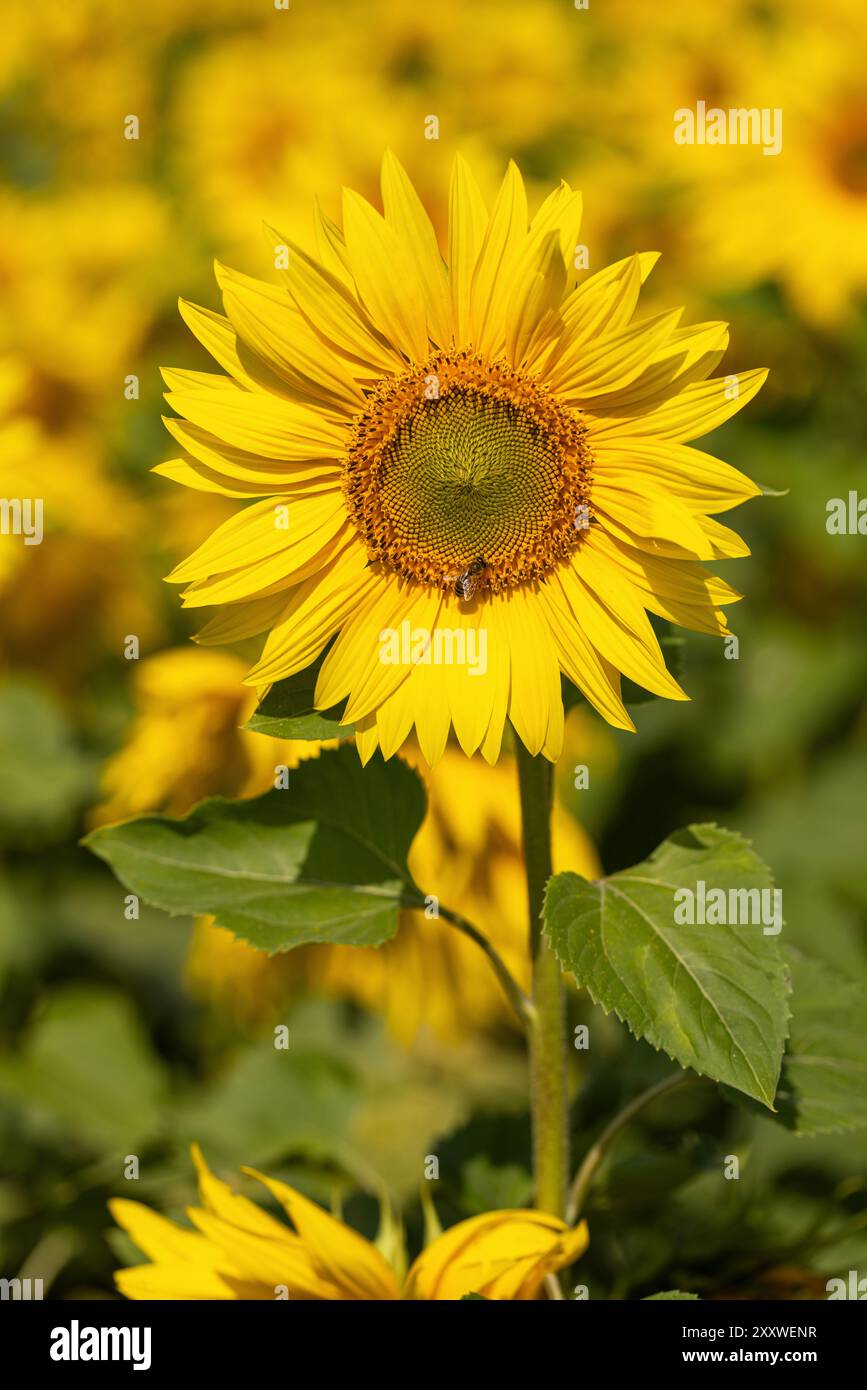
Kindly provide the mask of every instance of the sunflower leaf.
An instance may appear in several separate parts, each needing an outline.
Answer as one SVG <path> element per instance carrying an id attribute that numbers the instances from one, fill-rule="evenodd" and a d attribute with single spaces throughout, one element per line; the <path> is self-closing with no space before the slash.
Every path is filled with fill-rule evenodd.
<path id="1" fill-rule="evenodd" d="M 672 835 L 645 862 L 592 884 L 573 873 L 559 874 L 549 881 L 544 909 L 545 929 L 559 962 L 607 1013 L 613 1011 L 632 1031 L 685 1067 L 729 1085 L 772 1109 L 788 1030 L 788 969 L 774 937 L 761 925 L 680 925 L 675 914 L 688 889 L 697 905 L 713 890 L 722 890 L 728 903 L 731 890 L 759 890 L 750 901 L 770 905 L 773 880 L 770 871 L 742 837 L 714 826 L 695 825 Z M 698 922 L 711 913 L 696 911 Z"/>
<path id="2" fill-rule="evenodd" d="M 321 658 L 308 668 L 272 685 L 245 726 L 247 730 L 277 738 L 311 741 L 318 741 L 350 737 L 355 730 L 351 723 L 341 724 L 340 719 L 344 704 L 325 711 L 315 709 L 314 694 L 321 663 Z"/>
<path id="3" fill-rule="evenodd" d="M 179 821 L 155 814 L 93 831 L 83 843 L 108 862 L 122 883 L 148 903 L 172 914 L 213 914 L 218 923 L 259 949 L 274 953 L 312 942 L 376 946 L 395 935 L 401 896 L 414 890 L 405 859 L 423 817 L 425 802 L 421 781 L 403 762 L 376 757 L 363 770 L 355 747 L 343 746 L 302 764 L 290 774 L 288 787 L 251 801 L 208 800 Z"/>
<path id="4" fill-rule="evenodd" d="M 791 947 L 786 953 L 793 979 L 793 1019 L 777 1098 L 780 1123 L 798 1134 L 812 1136 L 867 1127 L 867 992 L 863 987 L 820 961 L 812 960 Z"/>

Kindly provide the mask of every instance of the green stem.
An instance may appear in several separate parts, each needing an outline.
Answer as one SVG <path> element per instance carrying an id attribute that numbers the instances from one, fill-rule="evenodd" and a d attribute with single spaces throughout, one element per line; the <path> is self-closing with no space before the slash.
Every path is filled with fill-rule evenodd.
<path id="1" fill-rule="evenodd" d="M 570 1225 L 575 1224 L 581 1214 L 587 1194 L 598 1169 L 612 1141 L 635 1116 L 659 1097 L 688 1085 L 701 1082 L 703 1077 L 686 1073 L 678 1073 L 661 1081 L 638 1095 L 614 1116 L 587 1153 L 571 1186 L 566 1214 L 566 1218 Z"/>
<path id="2" fill-rule="evenodd" d="M 553 766 L 544 758 L 531 756 L 517 739 L 517 755 L 530 926 L 530 949 L 532 964 L 532 997 L 535 1013 L 530 1030 L 531 1106 L 536 1208 L 561 1217 L 565 1213 L 568 1164 L 567 1062 L 566 1053 L 565 994 L 559 965 L 543 937 L 541 919 L 545 887 L 551 875 L 551 813 L 553 790 Z"/>
<path id="3" fill-rule="evenodd" d="M 533 1003 L 510 973 L 502 959 L 487 937 L 469 921 L 453 910 L 440 904 L 439 916 L 477 944 L 486 955 L 503 989 L 513 1008 L 520 1023 L 527 1029 L 532 1025 L 535 1015 Z"/>

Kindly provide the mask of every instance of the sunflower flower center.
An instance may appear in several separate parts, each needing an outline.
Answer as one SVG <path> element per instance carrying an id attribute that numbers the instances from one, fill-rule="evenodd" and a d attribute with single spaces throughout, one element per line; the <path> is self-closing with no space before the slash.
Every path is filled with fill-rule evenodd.
<path id="1" fill-rule="evenodd" d="M 584 424 L 533 378 L 501 361 L 487 363 L 469 352 L 439 354 L 424 365 L 378 385 L 352 430 L 343 485 L 349 511 L 365 540 L 371 559 L 408 578 L 449 590 L 468 569 L 474 574 L 473 590 L 496 592 L 541 577 L 580 543 L 588 513 L 591 461 Z"/>

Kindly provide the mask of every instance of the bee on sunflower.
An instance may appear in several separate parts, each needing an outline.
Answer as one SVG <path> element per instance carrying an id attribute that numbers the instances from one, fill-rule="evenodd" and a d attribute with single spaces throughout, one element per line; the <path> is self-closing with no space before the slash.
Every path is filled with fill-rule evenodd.
<path id="1" fill-rule="evenodd" d="M 727 346 L 727 326 L 716 321 L 683 328 L 679 309 L 636 320 L 640 288 L 658 257 L 639 253 L 577 282 L 574 253 L 581 219 L 581 196 L 563 182 L 530 218 L 521 174 L 511 163 L 489 211 L 467 163 L 456 158 L 450 189 L 447 261 L 442 256 L 432 223 L 397 158 L 387 153 L 382 170 L 383 215 L 351 190 L 344 193 L 342 230 L 318 212 L 315 256 L 273 233 L 274 263 L 284 282 L 278 287 L 217 265 L 226 316 L 182 302 L 185 320 L 227 375 L 168 370 L 169 429 L 185 453 L 156 470 L 184 485 L 253 502 L 224 524 L 168 577 L 185 585 L 185 606 L 217 608 L 197 640 L 217 644 L 265 634 L 264 649 L 246 679 L 260 689 L 322 660 L 314 692 L 317 709 L 344 703 L 362 758 L 396 753 L 413 732 L 429 765 L 440 759 L 452 729 L 463 751 L 497 761 L 507 721 L 529 753 L 556 761 L 563 740 L 562 672 L 616 728 L 634 728 L 620 691 L 622 674 L 660 697 L 687 699 L 665 662 L 648 613 L 699 632 L 726 635 L 725 607 L 740 596 L 701 563 L 748 554 L 743 541 L 715 517 L 760 491 L 744 474 L 690 445 L 744 406 L 763 384 L 764 370 L 712 378 Z M 430 635 L 486 631 L 486 668 L 458 662 L 381 661 L 381 636 L 406 624 Z"/>

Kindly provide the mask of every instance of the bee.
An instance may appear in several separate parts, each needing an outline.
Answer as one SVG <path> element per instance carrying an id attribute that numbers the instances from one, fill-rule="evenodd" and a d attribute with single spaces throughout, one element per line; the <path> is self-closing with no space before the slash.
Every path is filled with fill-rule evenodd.
<path id="1" fill-rule="evenodd" d="M 476 590 L 479 578 L 488 567 L 487 562 L 483 557 L 476 557 L 454 581 L 453 589 L 455 596 L 464 601 L 471 600 Z"/>

